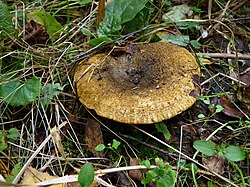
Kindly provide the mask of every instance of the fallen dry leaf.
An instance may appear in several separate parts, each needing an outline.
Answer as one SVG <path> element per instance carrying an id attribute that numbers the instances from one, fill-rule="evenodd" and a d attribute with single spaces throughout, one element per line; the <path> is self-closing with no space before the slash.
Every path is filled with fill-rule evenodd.
<path id="1" fill-rule="evenodd" d="M 50 41 L 48 33 L 46 32 L 44 27 L 41 25 L 32 20 L 29 22 L 27 22 L 25 26 L 26 30 L 26 31 L 24 39 L 27 43 L 31 45 L 38 44 L 45 44 L 49 42 Z"/>
<path id="2" fill-rule="evenodd" d="M 223 109 L 222 112 L 228 116 L 233 117 L 237 117 L 235 118 L 242 117 L 243 117 L 243 115 L 238 109 L 234 107 L 227 97 L 223 96 L 221 96 L 219 100 L 220 105 L 224 108 Z"/>
<path id="3" fill-rule="evenodd" d="M 243 72 L 240 74 L 240 81 L 245 83 L 247 85 L 239 85 L 238 91 L 237 94 L 237 99 L 240 101 L 245 103 L 249 105 L 250 103 L 250 68 L 247 69 Z"/>
<path id="4" fill-rule="evenodd" d="M 141 170 L 129 170 L 129 176 L 133 179 L 137 181 L 141 181 L 143 178 L 143 174 Z M 136 166 L 141 164 L 137 161 L 137 160 L 136 158 L 130 158 L 130 166 Z"/>
<path id="5" fill-rule="evenodd" d="M 22 185 L 27 185 L 32 186 L 32 184 L 33 184 L 44 181 L 52 179 L 55 179 L 59 177 L 55 176 L 52 176 L 47 173 L 48 172 L 43 172 L 37 170 L 37 169 L 30 167 L 25 171 L 23 180 L 22 181 Z M 65 184 L 57 184 L 56 185 L 52 185 L 49 187 L 65 187 Z"/>
<path id="6" fill-rule="evenodd" d="M 205 166 L 210 170 L 215 172 L 221 175 L 222 174 L 224 173 L 224 164 L 225 158 L 224 156 L 214 155 L 215 156 L 208 157 L 204 157 L 202 158 L 202 162 L 204 165 Z"/>
<path id="7" fill-rule="evenodd" d="M 100 126 L 94 119 L 88 118 L 85 129 L 85 141 L 89 150 L 96 156 L 98 157 L 102 157 L 103 156 L 103 152 L 101 151 L 95 151 L 96 146 L 100 144 L 103 144 L 103 140 L 102 131 Z"/>

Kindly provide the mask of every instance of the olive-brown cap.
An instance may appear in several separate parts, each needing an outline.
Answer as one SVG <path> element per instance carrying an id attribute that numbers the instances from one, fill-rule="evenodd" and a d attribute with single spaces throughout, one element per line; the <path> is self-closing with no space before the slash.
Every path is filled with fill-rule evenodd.
<path id="1" fill-rule="evenodd" d="M 95 110 L 97 114 L 103 117 L 111 119 L 119 122 L 133 124 L 147 124 L 159 122 L 173 117 L 192 106 L 196 100 L 192 93 L 195 91 L 195 84 L 193 81 L 194 77 L 200 76 L 200 68 L 193 55 L 184 48 L 178 46 L 173 44 L 161 42 L 144 44 L 132 46 L 129 52 L 114 56 L 107 54 L 97 54 L 88 59 L 83 61 L 78 66 L 74 78 L 76 83 L 77 91 L 80 100 L 87 108 Z"/>

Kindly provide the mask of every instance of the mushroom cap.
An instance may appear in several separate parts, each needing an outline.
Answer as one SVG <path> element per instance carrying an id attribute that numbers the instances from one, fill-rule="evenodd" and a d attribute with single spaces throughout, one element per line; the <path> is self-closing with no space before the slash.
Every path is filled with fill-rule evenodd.
<path id="1" fill-rule="evenodd" d="M 97 114 L 103 117 L 111 119 L 119 122 L 133 124 L 147 124 L 159 122 L 173 117 L 192 106 L 196 100 L 192 93 L 195 92 L 195 84 L 192 79 L 196 76 L 200 76 L 200 68 L 193 55 L 184 48 L 178 46 L 173 44 L 161 42 L 144 44 L 131 47 L 131 52 L 124 53 L 114 57 L 108 54 L 97 54 L 81 62 L 77 68 L 74 77 L 76 83 L 77 91 L 80 100 L 87 108 L 95 110 Z"/>

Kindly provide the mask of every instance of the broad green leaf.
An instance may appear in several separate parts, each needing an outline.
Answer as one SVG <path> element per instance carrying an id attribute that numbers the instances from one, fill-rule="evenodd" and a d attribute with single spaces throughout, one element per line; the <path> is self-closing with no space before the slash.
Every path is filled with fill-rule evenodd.
<path id="1" fill-rule="evenodd" d="M 6 39 L 7 36 L 6 33 L 10 34 L 8 35 L 13 35 L 15 32 L 14 26 L 12 21 L 13 15 L 9 12 L 7 4 L 6 4 L 1 1 L 0 2 L 0 39 Z"/>
<path id="2" fill-rule="evenodd" d="M 32 21 L 31 20 L 35 21 L 35 22 L 40 24 L 45 27 L 45 29 L 49 35 L 52 40 L 54 40 L 59 37 L 60 34 L 63 27 L 62 26 L 51 14 L 44 11 L 37 10 L 32 12 L 28 14 L 27 13 L 27 17 L 28 21 Z"/>
<path id="3" fill-rule="evenodd" d="M 166 140 L 169 140 L 171 136 L 171 135 L 168 129 L 167 130 L 167 126 L 162 122 L 155 124 L 155 126 L 158 131 L 158 132 L 162 132 Z"/>
<path id="4" fill-rule="evenodd" d="M 113 139 L 112 147 L 116 149 L 118 149 L 118 148 L 121 143 L 122 142 L 116 141 L 118 140 Z"/>
<path id="5" fill-rule="evenodd" d="M 149 0 L 112 0 L 106 7 L 105 14 L 104 18 L 100 24 L 98 30 L 98 34 L 101 35 L 108 35 L 117 34 L 118 32 L 121 28 L 123 23 L 127 22 L 131 20 L 135 17 L 137 13 L 143 9 L 148 1 Z"/>
<path id="6" fill-rule="evenodd" d="M 160 39 L 167 41 L 171 43 L 176 44 L 182 46 L 187 46 L 189 43 L 189 36 L 183 35 L 171 35 L 169 36 L 159 36 Z"/>
<path id="7" fill-rule="evenodd" d="M 244 150 L 239 147 L 234 146 L 230 146 L 226 148 L 226 153 L 224 154 L 227 159 L 231 161 L 240 161 L 245 159 L 245 154 Z"/>
<path id="8" fill-rule="evenodd" d="M 154 12 L 150 12 L 149 6 L 148 8 L 147 5 L 139 12 L 138 12 L 136 16 L 131 20 L 123 24 L 122 33 L 125 34 L 131 33 L 137 31 L 150 24 L 148 18 L 149 18 L 151 13 L 153 13 Z"/>
<path id="9" fill-rule="evenodd" d="M 103 144 L 100 144 L 95 147 L 95 151 L 102 151 L 107 147 Z"/>
<path id="10" fill-rule="evenodd" d="M 193 147 L 197 150 L 204 154 L 205 155 L 209 156 L 213 156 L 216 152 L 215 150 L 215 146 L 214 143 L 210 142 L 212 141 L 202 140 L 197 140 L 196 142 L 195 140 Z"/>
<path id="11" fill-rule="evenodd" d="M 37 96 L 40 94 L 41 84 L 39 79 L 35 77 L 34 77 L 30 79 L 29 79 L 24 83 L 23 84 L 19 81 L 3 83 L 0 86 L 0 97 L 3 97 L 3 100 L 9 104 L 13 106 L 18 106 L 22 105 L 24 106 L 36 100 Z"/>
<path id="12" fill-rule="evenodd" d="M 85 164 L 84 164 L 80 171 L 78 175 L 78 182 L 79 182 L 81 186 L 86 187 L 84 186 L 88 186 L 92 184 L 94 180 L 94 167 L 91 165 L 93 164 L 87 163 Z"/>
<path id="13" fill-rule="evenodd" d="M 17 175 L 21 169 L 22 167 L 22 163 L 20 162 L 18 162 L 14 167 L 11 172 L 11 174 L 9 174 L 6 178 L 6 182 L 7 182 L 11 183 Z"/>
<path id="14" fill-rule="evenodd" d="M 92 0 L 78 0 L 79 4 L 82 5 L 92 2 Z"/>

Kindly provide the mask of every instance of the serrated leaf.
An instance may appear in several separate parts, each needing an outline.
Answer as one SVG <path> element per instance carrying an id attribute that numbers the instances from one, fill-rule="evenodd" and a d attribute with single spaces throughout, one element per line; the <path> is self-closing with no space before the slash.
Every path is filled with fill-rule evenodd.
<path id="1" fill-rule="evenodd" d="M 4 83 L 0 85 L 0 97 L 3 97 L 3 100 L 9 104 L 13 106 L 18 106 L 22 105 L 24 106 L 36 100 L 37 96 L 40 94 L 41 84 L 39 79 L 35 77 L 29 79 L 24 83 L 23 84 L 19 81 L 11 82 Z"/>
<path id="2" fill-rule="evenodd" d="M 43 11 L 37 10 L 32 12 L 28 14 L 27 15 L 28 22 L 29 21 L 33 20 L 37 23 L 41 24 L 45 29 L 49 35 L 52 40 L 58 38 L 61 32 L 59 31 L 63 28 L 62 26 L 50 13 Z"/>
<path id="3" fill-rule="evenodd" d="M 171 135 L 166 125 L 162 122 L 155 124 L 155 126 L 158 131 L 158 132 L 162 132 L 166 140 L 169 140 L 171 136 Z"/>
<path id="4" fill-rule="evenodd" d="M 121 28 L 123 23 L 127 22 L 131 20 L 135 17 L 137 13 L 143 9 L 148 1 L 149 0 L 112 0 L 106 7 L 105 14 L 104 18 L 100 24 L 98 30 L 98 34 L 101 35 L 106 35 L 117 34 L 118 32 Z"/>
<path id="5" fill-rule="evenodd" d="M 41 92 L 41 95 L 43 95 L 41 98 L 41 102 L 45 108 L 48 106 L 53 98 L 61 92 L 59 91 L 63 91 L 63 87 L 58 83 L 53 84 L 47 83 L 43 88 Z"/>
<path id="6" fill-rule="evenodd" d="M 94 166 L 93 168 L 92 164 L 86 163 L 87 164 L 83 165 L 78 175 L 78 181 L 83 187 L 88 186 L 92 184 L 94 180 Z"/>
<path id="7" fill-rule="evenodd" d="M 226 153 L 224 154 L 227 159 L 231 161 L 240 161 L 245 159 L 245 154 L 244 150 L 239 147 L 234 146 L 230 146 L 226 148 Z"/>
<path id="8" fill-rule="evenodd" d="M 183 35 L 176 35 L 164 36 L 160 36 L 159 34 L 159 38 L 161 39 L 169 42 L 175 44 L 182 46 L 187 46 L 189 43 L 189 36 Z"/>
<path id="9" fill-rule="evenodd" d="M 7 182 L 11 183 L 14 179 L 21 169 L 22 167 L 22 163 L 20 162 L 16 164 L 13 169 L 12 168 L 11 174 L 9 174 L 6 178 L 6 182 Z"/>
<path id="10" fill-rule="evenodd" d="M 0 35 L 0 39 L 5 39 L 7 37 L 6 33 L 10 34 L 8 35 L 13 35 L 15 33 L 15 29 L 12 21 L 13 16 L 8 9 L 8 8 L 7 4 L 6 4 L 1 1 L 0 2 L 0 32 L 1 30 Z"/>
<path id="11" fill-rule="evenodd" d="M 202 140 L 196 140 L 194 143 L 193 147 L 197 150 L 204 154 L 205 155 L 209 156 L 213 156 L 216 152 L 215 151 L 215 147 L 214 143 L 210 142 L 212 141 Z"/>

